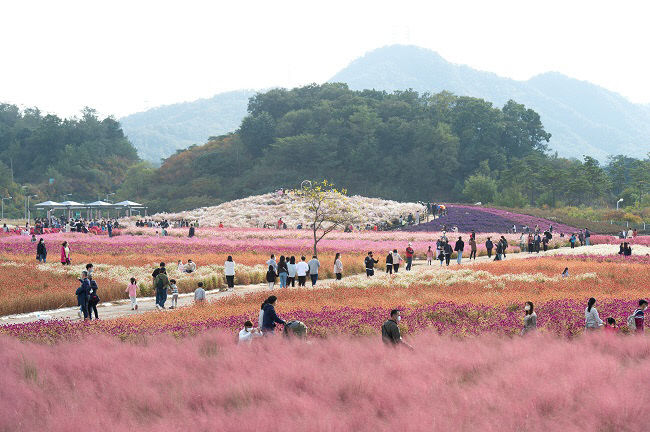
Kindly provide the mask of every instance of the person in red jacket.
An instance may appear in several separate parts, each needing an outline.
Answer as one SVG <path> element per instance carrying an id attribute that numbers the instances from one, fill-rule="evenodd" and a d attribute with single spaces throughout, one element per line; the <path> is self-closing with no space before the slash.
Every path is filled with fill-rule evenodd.
<path id="1" fill-rule="evenodd" d="M 407 264 L 406 265 L 406 271 L 410 271 L 411 270 L 414 253 L 411 243 L 409 243 L 407 248 L 406 249 L 406 253 L 405 255 Z"/>

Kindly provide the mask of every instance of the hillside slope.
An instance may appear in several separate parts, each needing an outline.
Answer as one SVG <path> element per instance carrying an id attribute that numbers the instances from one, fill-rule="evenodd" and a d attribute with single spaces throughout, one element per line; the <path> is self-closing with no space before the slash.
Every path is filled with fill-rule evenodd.
<path id="1" fill-rule="evenodd" d="M 449 63 L 435 52 L 420 47 L 396 45 L 377 49 L 356 60 L 332 78 L 329 82 L 345 82 L 353 89 L 401 90 L 410 88 L 422 92 L 438 92 L 446 90 L 456 94 L 483 98 L 501 107 L 510 98 L 524 104 L 539 113 L 547 131 L 553 134 L 549 146 L 562 156 L 579 158 L 586 154 L 604 161 L 608 155 L 623 154 L 643 158 L 650 147 L 650 110 L 645 106 L 631 103 L 619 94 L 587 82 L 573 79 L 558 73 L 544 73 L 524 82 L 508 79 L 489 72 L 478 71 L 466 66 Z"/>

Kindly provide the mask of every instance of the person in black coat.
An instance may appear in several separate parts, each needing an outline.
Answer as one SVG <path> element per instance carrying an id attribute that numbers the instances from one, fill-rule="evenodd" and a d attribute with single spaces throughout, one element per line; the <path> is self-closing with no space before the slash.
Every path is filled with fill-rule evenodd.
<path id="1" fill-rule="evenodd" d="M 450 262 L 451 256 L 453 253 L 453 249 L 449 242 L 445 242 L 444 248 L 443 248 L 446 265 L 449 266 Z"/>
<path id="2" fill-rule="evenodd" d="M 386 257 L 386 273 L 388 273 L 392 274 L 393 270 L 393 256 L 391 251 L 389 251 L 387 256 Z"/>
<path id="3" fill-rule="evenodd" d="M 88 302 L 88 311 L 89 319 L 92 320 L 93 310 L 95 315 L 95 319 L 98 319 L 98 312 L 96 307 L 100 300 L 97 294 L 98 287 L 96 281 L 90 275 L 88 278 L 90 285 L 90 290 Z"/>
<path id="4" fill-rule="evenodd" d="M 195 228 L 193 224 L 191 227 L 190 225 L 189 233 L 189 237 L 191 238 L 195 236 Z"/>
<path id="5" fill-rule="evenodd" d="M 41 238 L 38 243 L 37 246 L 37 250 L 36 257 L 39 262 L 47 263 L 46 262 L 46 260 L 47 252 L 45 244 L 44 239 Z"/>
<path id="6" fill-rule="evenodd" d="M 79 307 L 80 307 L 79 316 L 81 319 L 82 315 L 84 319 L 88 319 L 88 302 L 91 290 L 90 282 L 89 281 L 87 272 L 83 270 L 82 275 L 82 279 L 79 279 L 81 285 L 76 291 L 77 298 Z"/>

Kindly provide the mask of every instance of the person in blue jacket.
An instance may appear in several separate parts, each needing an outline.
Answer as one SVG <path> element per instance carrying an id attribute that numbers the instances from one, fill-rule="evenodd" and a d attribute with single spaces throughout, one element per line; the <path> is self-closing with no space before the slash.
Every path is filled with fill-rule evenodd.
<path id="1" fill-rule="evenodd" d="M 265 336 L 272 335 L 275 329 L 277 323 L 285 325 L 285 321 L 278 317 L 275 310 L 275 305 L 277 300 L 277 296 L 270 296 L 267 300 L 262 309 L 263 310 L 263 314 L 262 331 Z"/>
<path id="2" fill-rule="evenodd" d="M 77 298 L 80 309 L 78 313 L 80 318 L 88 319 L 88 303 L 91 290 L 91 286 L 88 277 L 88 272 L 83 270 L 82 274 L 82 278 L 78 280 L 80 280 L 81 285 L 76 291 Z"/>

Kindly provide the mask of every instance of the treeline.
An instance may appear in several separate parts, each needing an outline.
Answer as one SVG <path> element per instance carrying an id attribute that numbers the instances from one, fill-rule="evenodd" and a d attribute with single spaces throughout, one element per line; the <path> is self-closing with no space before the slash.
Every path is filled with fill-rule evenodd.
<path id="1" fill-rule="evenodd" d="M 37 195 L 31 202 L 48 199 L 62 201 L 69 199 L 77 201 L 94 200 L 116 191 L 123 182 L 128 168 L 139 160 L 136 150 L 126 138 L 118 122 L 111 118 L 100 119 L 94 110 L 87 108 L 82 111 L 80 118 L 62 119 L 55 115 L 44 115 L 37 109 L 31 108 L 21 111 L 16 105 L 0 104 L 0 193 L 3 197 L 12 196 L 12 200 L 5 201 L 5 217 L 23 217 L 25 195 Z"/>
<path id="2" fill-rule="evenodd" d="M 401 200 L 472 201 L 490 202 L 505 206 L 611 205 L 614 198 L 623 197 L 626 205 L 648 206 L 650 161 L 617 156 L 604 166 L 586 155 L 583 160 L 568 160 L 548 153 L 547 143 L 550 138 L 537 113 L 511 100 L 501 109 L 482 99 L 456 96 L 447 92 L 421 95 L 413 91 L 352 91 L 344 84 L 335 83 L 291 89 L 275 89 L 251 98 L 247 116 L 236 133 L 216 138 L 202 146 L 194 146 L 167 159 L 158 170 L 144 163 L 132 166 L 120 193 L 121 197 L 137 197 L 158 210 L 180 210 L 217 203 L 279 188 L 298 186 L 303 179 L 327 179 L 357 194 Z"/>

